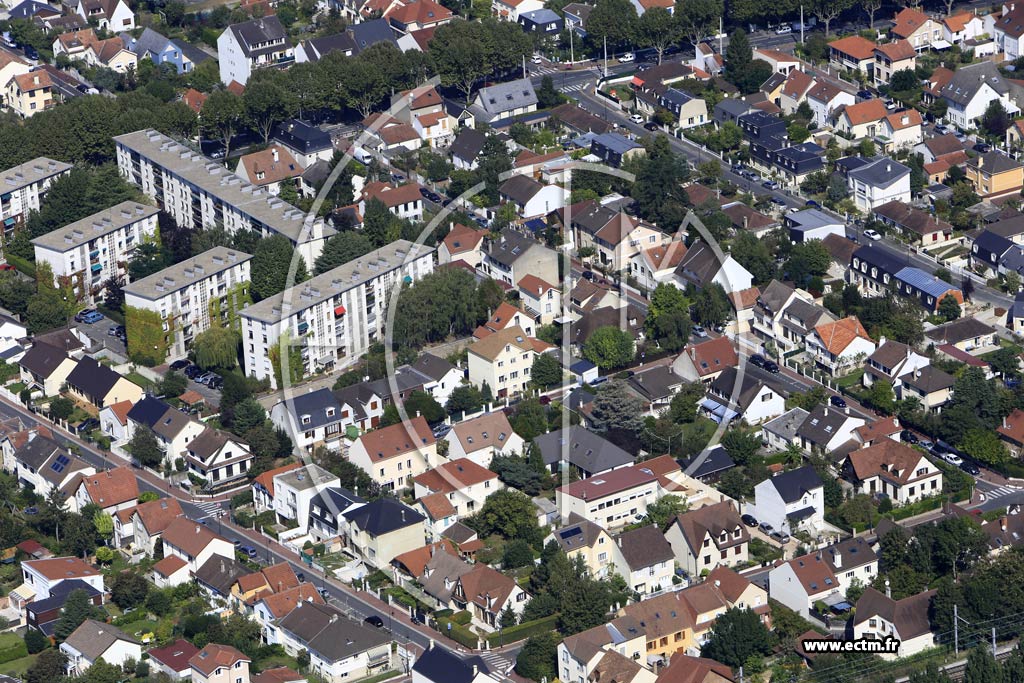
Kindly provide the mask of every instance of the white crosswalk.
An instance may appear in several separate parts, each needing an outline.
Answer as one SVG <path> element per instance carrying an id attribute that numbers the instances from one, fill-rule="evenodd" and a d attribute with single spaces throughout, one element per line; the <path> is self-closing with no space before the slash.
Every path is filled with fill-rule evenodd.
<path id="1" fill-rule="evenodd" d="M 588 84 L 584 82 L 560 88 L 558 89 L 563 92 L 577 92 L 582 90 L 588 86 Z"/>
<path id="2" fill-rule="evenodd" d="M 988 499 L 996 498 L 1018 493 L 1022 490 L 1009 486 L 1001 486 L 983 492 Z"/>
<path id="3" fill-rule="evenodd" d="M 512 667 L 512 663 L 509 659 L 498 653 L 492 652 L 486 652 L 481 654 L 481 656 L 488 665 L 493 669 L 503 674 Z"/>
<path id="4" fill-rule="evenodd" d="M 551 67 L 537 66 L 533 66 L 531 70 L 534 74 L 540 75 L 544 75 L 558 73 L 559 69 Z"/>
<path id="5" fill-rule="evenodd" d="M 206 519 L 214 516 L 223 510 L 223 509 L 220 503 L 212 502 L 199 502 L 194 504 L 204 512 L 205 512 L 205 515 L 199 519 Z"/>

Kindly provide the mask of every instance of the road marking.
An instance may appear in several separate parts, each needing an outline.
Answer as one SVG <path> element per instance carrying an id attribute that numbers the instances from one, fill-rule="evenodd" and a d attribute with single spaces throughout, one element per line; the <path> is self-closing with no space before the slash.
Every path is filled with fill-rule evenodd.
<path id="1" fill-rule="evenodd" d="M 199 502 L 193 503 L 198 507 L 206 513 L 208 513 L 205 516 L 200 518 L 200 520 L 213 517 L 220 513 L 223 509 L 220 503 L 209 501 L 205 502 Z"/>

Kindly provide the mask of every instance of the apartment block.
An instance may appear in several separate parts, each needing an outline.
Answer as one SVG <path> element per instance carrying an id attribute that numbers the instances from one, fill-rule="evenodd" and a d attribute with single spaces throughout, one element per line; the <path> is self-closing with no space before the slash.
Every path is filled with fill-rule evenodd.
<path id="1" fill-rule="evenodd" d="M 12 236 L 14 229 L 21 225 L 31 210 L 39 210 L 46 193 L 54 181 L 70 172 L 73 165 L 40 156 L 33 160 L 6 170 L 0 173 L 0 221 L 2 221 L 5 242 Z"/>
<path id="2" fill-rule="evenodd" d="M 285 336 L 292 345 L 300 347 L 303 374 L 310 374 L 319 369 L 332 370 L 344 367 L 363 355 L 371 344 L 382 338 L 390 292 L 400 282 L 411 282 L 433 271 L 435 250 L 404 240 L 399 240 L 240 311 L 245 374 L 257 378 L 268 378 L 276 384 L 270 352 Z"/>
<path id="3" fill-rule="evenodd" d="M 280 234 L 289 239 L 310 268 L 320 253 L 326 238 L 335 233 L 334 229 L 325 226 L 323 219 L 310 217 L 304 212 L 230 172 L 220 164 L 194 151 L 185 145 L 152 129 L 147 129 L 115 137 L 119 170 L 129 181 L 138 186 L 182 227 L 193 229 L 216 226 L 232 233 L 245 229 L 253 230 L 265 237 Z"/>
<path id="4" fill-rule="evenodd" d="M 36 263 L 49 263 L 55 278 L 68 277 L 79 300 L 94 303 L 108 280 L 117 278 L 127 282 L 129 278 L 127 264 L 138 244 L 158 234 L 158 208 L 133 201 L 126 201 L 32 240 Z"/>
<path id="5" fill-rule="evenodd" d="M 162 318 L 169 358 L 178 359 L 186 356 L 196 335 L 213 327 L 238 327 L 237 313 L 251 300 L 249 292 L 251 255 L 225 247 L 218 246 L 204 253 L 172 266 L 124 287 L 125 306 L 158 312 Z"/>

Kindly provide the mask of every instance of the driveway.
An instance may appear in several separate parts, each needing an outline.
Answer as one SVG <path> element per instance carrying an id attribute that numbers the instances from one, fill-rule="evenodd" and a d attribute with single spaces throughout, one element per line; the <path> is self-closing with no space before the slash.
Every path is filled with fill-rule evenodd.
<path id="1" fill-rule="evenodd" d="M 119 338 L 109 333 L 110 328 L 115 327 L 118 323 L 105 316 L 102 320 L 91 324 L 83 322 L 73 322 L 74 326 L 83 333 L 96 344 L 101 345 L 108 349 L 112 352 L 124 358 L 128 357 L 126 346 Z"/>

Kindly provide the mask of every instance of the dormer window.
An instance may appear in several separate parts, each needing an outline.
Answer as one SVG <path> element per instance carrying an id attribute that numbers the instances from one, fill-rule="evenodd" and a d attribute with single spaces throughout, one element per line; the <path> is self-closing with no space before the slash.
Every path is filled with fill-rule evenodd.
<path id="1" fill-rule="evenodd" d="M 307 425 L 311 423 L 311 416 L 309 415 L 302 415 L 301 418 L 301 422 L 303 425 Z"/>

